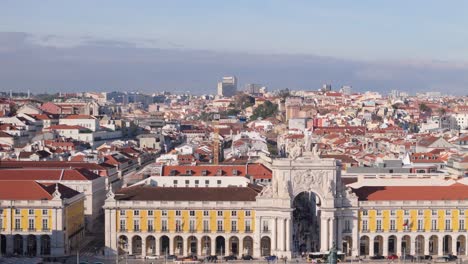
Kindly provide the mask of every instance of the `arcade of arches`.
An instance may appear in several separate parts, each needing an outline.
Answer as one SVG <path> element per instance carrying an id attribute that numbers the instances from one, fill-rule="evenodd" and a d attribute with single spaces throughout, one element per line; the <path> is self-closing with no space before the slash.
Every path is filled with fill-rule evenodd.
<path id="1" fill-rule="evenodd" d="M 405 235 L 401 234 L 397 235 L 380 235 L 370 234 L 368 235 L 361 235 L 359 243 L 359 254 L 362 256 L 370 255 L 371 256 L 387 256 L 393 254 L 400 256 L 407 255 L 430 255 L 439 256 L 451 254 L 458 255 L 467 255 L 467 234 L 442 234 L 438 235 L 424 234 L 409 234 Z"/>
<path id="2" fill-rule="evenodd" d="M 227 255 L 234 255 L 238 256 L 245 255 L 253 255 L 254 241 L 253 237 L 248 235 L 230 236 L 219 235 L 215 236 L 211 235 L 206 235 L 202 236 L 196 235 L 188 235 L 182 234 L 180 235 L 161 235 L 163 236 L 151 235 L 143 236 L 137 235 L 129 236 L 121 235 L 118 239 L 119 254 L 128 254 L 146 256 L 157 255 L 161 256 L 168 255 L 175 255 L 179 256 L 196 255 L 201 256 L 218 255 L 222 256 Z M 269 237 L 266 236 L 261 239 L 262 256 L 267 256 L 271 254 L 271 242 Z"/>
<path id="3" fill-rule="evenodd" d="M 3 255 L 7 254 L 7 250 L 15 255 L 32 256 L 38 256 L 51 255 L 51 239 L 49 235 L 14 235 L 8 238 L 2 234 L 0 236 L 1 241 L 1 245 L 0 249 L 2 254 Z"/>

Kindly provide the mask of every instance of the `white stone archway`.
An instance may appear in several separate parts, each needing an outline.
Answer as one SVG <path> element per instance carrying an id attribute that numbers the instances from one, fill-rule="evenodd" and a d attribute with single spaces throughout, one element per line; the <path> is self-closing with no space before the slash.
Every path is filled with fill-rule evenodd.
<path id="1" fill-rule="evenodd" d="M 357 241 L 357 217 L 355 212 L 350 208 L 358 206 L 357 197 L 349 190 L 345 190 L 341 181 L 341 163 L 334 159 L 320 159 L 309 152 L 300 157 L 294 159 L 286 158 L 273 160 L 272 167 L 273 176 L 271 186 L 266 186 L 257 198 L 257 215 L 256 223 L 262 223 L 268 219 L 275 231 L 271 235 L 271 250 L 273 254 L 291 257 L 296 255 L 298 249 L 294 244 L 294 199 L 302 193 L 315 194 L 319 219 L 319 246 L 316 250 L 323 252 L 329 251 L 334 245 L 341 250 L 342 244 L 342 232 L 344 225 L 343 215 L 351 216 L 353 231 L 352 235 L 353 241 Z M 355 245 L 352 249 L 353 255 L 357 255 L 358 249 Z M 259 246 L 255 252 L 255 256 L 260 254 Z M 259 241 L 261 233 L 254 239 Z M 273 206 L 276 210 L 269 210 Z M 261 226 L 255 228 L 260 231 Z"/>

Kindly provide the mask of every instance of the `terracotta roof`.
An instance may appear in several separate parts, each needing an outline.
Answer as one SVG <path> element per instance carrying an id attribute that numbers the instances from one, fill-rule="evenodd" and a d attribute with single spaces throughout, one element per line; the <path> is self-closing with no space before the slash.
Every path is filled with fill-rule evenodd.
<path id="1" fill-rule="evenodd" d="M 259 189 L 248 187 L 168 187 L 139 186 L 120 189 L 116 194 L 115 198 L 118 200 L 139 200 L 162 201 L 255 201 L 256 196 L 259 194 Z"/>
<path id="2" fill-rule="evenodd" d="M 35 181 L 31 180 L 11 180 L 7 181 L 2 181 L 0 185 L 0 200 L 50 200 L 53 198 L 52 194 L 54 193 L 56 184 L 54 183 L 39 183 Z M 70 198 L 81 193 L 61 184 L 58 184 L 58 189 L 61 194 L 61 198 Z"/>
<path id="3" fill-rule="evenodd" d="M 95 174 L 90 171 L 86 169 L 29 169 L 4 169 L 0 170 L 0 181 L 11 180 L 43 180 L 47 181 L 70 180 L 94 180 L 100 177 L 99 175 Z"/>
<path id="4" fill-rule="evenodd" d="M 106 164 L 101 164 L 86 162 L 81 162 L 59 161 L 0 161 L 0 169 L 9 168 L 52 168 L 50 169 L 56 168 L 60 168 L 64 169 L 71 168 L 84 168 L 90 170 L 107 170 L 110 166 Z"/>
<path id="5" fill-rule="evenodd" d="M 359 188 L 353 190 L 359 198 L 360 201 L 384 201 L 407 200 L 464 200 L 468 199 L 468 185 L 456 184 L 457 185 L 445 186 L 368 186 Z"/>
<path id="6" fill-rule="evenodd" d="M 88 115 L 69 115 L 64 118 L 65 119 L 96 119 L 92 116 Z"/>
<path id="7" fill-rule="evenodd" d="M 187 175 L 186 172 L 190 170 L 192 176 L 252 176 L 256 179 L 272 179 L 272 172 L 266 167 L 262 164 L 254 164 L 248 164 L 246 169 L 246 165 L 230 165 L 226 164 L 220 165 L 184 165 L 164 166 L 162 172 L 162 176 L 178 176 Z M 236 171 L 237 175 L 234 175 L 234 171 Z M 204 170 L 207 173 L 204 175 Z"/>
<path id="8" fill-rule="evenodd" d="M 62 124 L 60 125 L 53 125 L 43 129 L 46 130 L 76 130 L 74 129 L 82 130 L 87 129 L 81 126 L 75 125 L 66 125 Z"/>

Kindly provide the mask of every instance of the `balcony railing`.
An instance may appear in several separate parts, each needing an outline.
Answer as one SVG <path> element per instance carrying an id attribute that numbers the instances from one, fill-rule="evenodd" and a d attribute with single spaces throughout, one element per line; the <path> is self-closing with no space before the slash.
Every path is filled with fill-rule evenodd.
<path id="1" fill-rule="evenodd" d="M 35 228 L 28 228 L 28 231 L 33 232 L 37 231 L 36 230 Z"/>
<path id="2" fill-rule="evenodd" d="M 224 231 L 224 229 L 217 229 L 218 234 L 219 233 L 223 233 Z"/>
<path id="3" fill-rule="evenodd" d="M 120 232 L 126 232 L 129 231 L 125 228 L 120 228 Z"/>
<path id="4" fill-rule="evenodd" d="M 352 233 L 352 230 L 350 229 L 343 229 L 342 233 Z"/>

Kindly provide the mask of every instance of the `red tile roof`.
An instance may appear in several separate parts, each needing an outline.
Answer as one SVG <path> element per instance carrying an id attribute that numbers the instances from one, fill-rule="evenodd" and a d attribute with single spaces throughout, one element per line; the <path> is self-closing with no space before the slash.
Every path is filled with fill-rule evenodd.
<path id="1" fill-rule="evenodd" d="M 180 176 L 187 175 L 186 172 L 190 170 L 192 176 L 203 176 L 203 171 L 207 171 L 205 176 L 251 176 L 256 179 L 272 179 L 272 172 L 266 167 L 262 164 L 248 164 L 246 169 L 246 165 L 228 165 L 222 164 L 224 165 L 183 165 L 165 166 L 163 167 L 162 176 L 171 176 L 171 174 L 176 174 L 174 176 Z M 222 171 L 222 175 L 219 175 L 218 171 Z M 234 169 L 237 173 L 237 175 L 234 175 Z"/>
<path id="2" fill-rule="evenodd" d="M 31 169 L 4 169 L 0 170 L 0 181 L 11 180 L 26 180 L 57 181 L 61 179 L 66 181 L 75 180 L 83 180 L 87 181 L 90 180 L 94 180 L 100 177 L 100 176 L 86 169 Z"/>
<path id="3" fill-rule="evenodd" d="M 54 183 L 39 183 L 35 181 L 31 180 L 11 180 L 7 181 L 2 181 L 0 185 L 0 200 L 50 200 L 53 198 L 52 194 L 54 193 L 56 184 Z M 61 198 L 70 198 L 81 193 L 61 184 L 57 184 L 58 188 L 61 194 Z"/>
<path id="4" fill-rule="evenodd" d="M 445 186 L 368 186 L 359 188 L 354 190 L 360 201 L 380 201 L 413 200 L 464 200 L 468 199 L 468 185 L 456 184 L 457 185 Z"/>
<path id="5" fill-rule="evenodd" d="M 133 187 L 123 188 L 117 192 L 115 198 L 118 200 L 139 200 L 148 201 L 146 200 L 155 201 L 255 201 L 256 197 L 259 193 L 262 190 L 256 186 L 242 187 L 165 187 L 143 186 L 135 186 Z"/>

